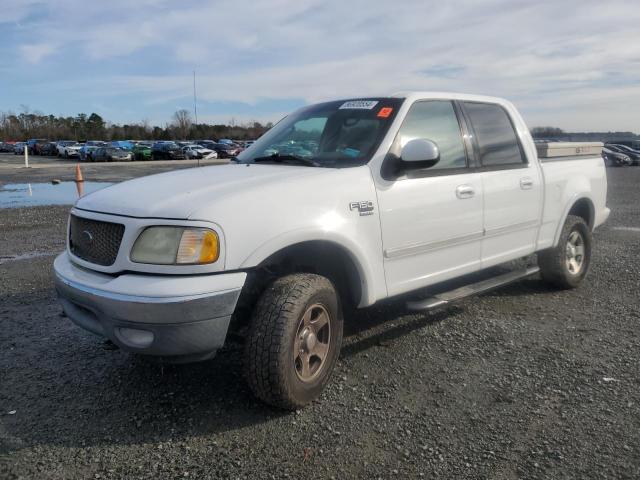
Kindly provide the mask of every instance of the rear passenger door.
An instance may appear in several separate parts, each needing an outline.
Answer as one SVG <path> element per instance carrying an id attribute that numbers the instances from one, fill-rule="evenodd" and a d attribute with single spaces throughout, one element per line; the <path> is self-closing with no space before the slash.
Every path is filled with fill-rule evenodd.
<path id="1" fill-rule="evenodd" d="M 481 173 L 484 217 L 483 226 L 484 234 L 482 244 L 482 267 L 488 267 L 533 253 L 541 216 L 542 200 L 542 179 L 538 165 L 529 162 L 522 147 L 513 122 L 506 109 L 497 104 L 466 101 L 461 104 L 472 135 L 475 154 L 478 169 Z"/>

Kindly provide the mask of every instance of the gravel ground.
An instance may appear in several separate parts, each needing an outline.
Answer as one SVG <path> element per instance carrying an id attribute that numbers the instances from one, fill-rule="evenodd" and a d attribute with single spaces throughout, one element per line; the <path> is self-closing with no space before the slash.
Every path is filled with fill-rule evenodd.
<path id="1" fill-rule="evenodd" d="M 0 411 L 0 478 L 247 478 L 631 478 L 640 478 L 640 304 L 637 290 L 640 271 L 640 168 L 609 169 L 609 206 L 614 210 L 608 224 L 596 231 L 592 270 L 580 289 L 554 292 L 534 277 L 435 314 L 407 314 L 400 302 L 389 302 L 361 311 L 347 319 L 345 345 L 335 376 L 320 401 L 297 413 L 283 413 L 254 400 L 241 378 L 241 344 L 230 342 L 216 359 L 194 365 L 160 366 L 120 352 L 61 317 L 52 287 L 51 255 L 63 248 L 67 207 L 40 207 L 0 210 Z M 121 167 L 109 180 L 136 175 Z M 42 179 L 53 172 L 42 166 Z"/>

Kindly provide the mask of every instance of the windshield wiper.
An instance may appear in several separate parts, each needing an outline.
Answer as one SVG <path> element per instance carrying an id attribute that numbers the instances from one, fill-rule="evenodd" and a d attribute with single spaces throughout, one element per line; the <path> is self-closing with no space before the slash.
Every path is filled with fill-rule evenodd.
<path id="1" fill-rule="evenodd" d="M 297 163 L 301 165 L 316 167 L 322 167 L 321 164 L 310 159 L 290 154 L 282 155 L 276 153 L 269 156 L 257 157 L 251 160 L 256 163 L 265 162 L 276 162 L 281 163 L 290 162 Z"/>

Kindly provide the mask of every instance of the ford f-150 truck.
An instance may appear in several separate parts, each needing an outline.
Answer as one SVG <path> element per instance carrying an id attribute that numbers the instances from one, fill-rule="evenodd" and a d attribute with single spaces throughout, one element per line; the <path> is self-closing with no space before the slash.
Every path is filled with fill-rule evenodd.
<path id="1" fill-rule="evenodd" d="M 107 338 L 126 351 L 182 362 L 211 358 L 223 345 L 230 326 L 245 334 L 245 374 L 252 391 L 265 402 L 284 408 L 297 409 L 317 398 L 329 380 L 339 354 L 343 331 L 343 313 L 395 296 L 413 310 L 426 310 L 535 274 L 561 288 L 575 288 L 588 273 L 593 229 L 607 220 L 605 170 L 599 144 L 539 144 L 540 156 L 521 116 L 508 100 L 473 95 L 413 92 L 381 97 L 334 101 L 307 106 L 287 116 L 228 165 L 183 170 L 126 181 L 78 199 L 69 216 L 67 249 L 54 262 L 56 287 L 65 312 L 77 325 Z"/>

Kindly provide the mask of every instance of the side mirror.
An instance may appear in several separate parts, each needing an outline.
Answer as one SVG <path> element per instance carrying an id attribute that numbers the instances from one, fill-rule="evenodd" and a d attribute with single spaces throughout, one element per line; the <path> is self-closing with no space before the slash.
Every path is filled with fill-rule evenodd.
<path id="1" fill-rule="evenodd" d="M 405 144 L 401 151 L 400 159 L 404 168 L 407 169 L 411 169 L 428 168 L 434 166 L 439 161 L 440 157 L 439 149 L 436 143 L 427 139 L 418 138 L 411 140 Z"/>

